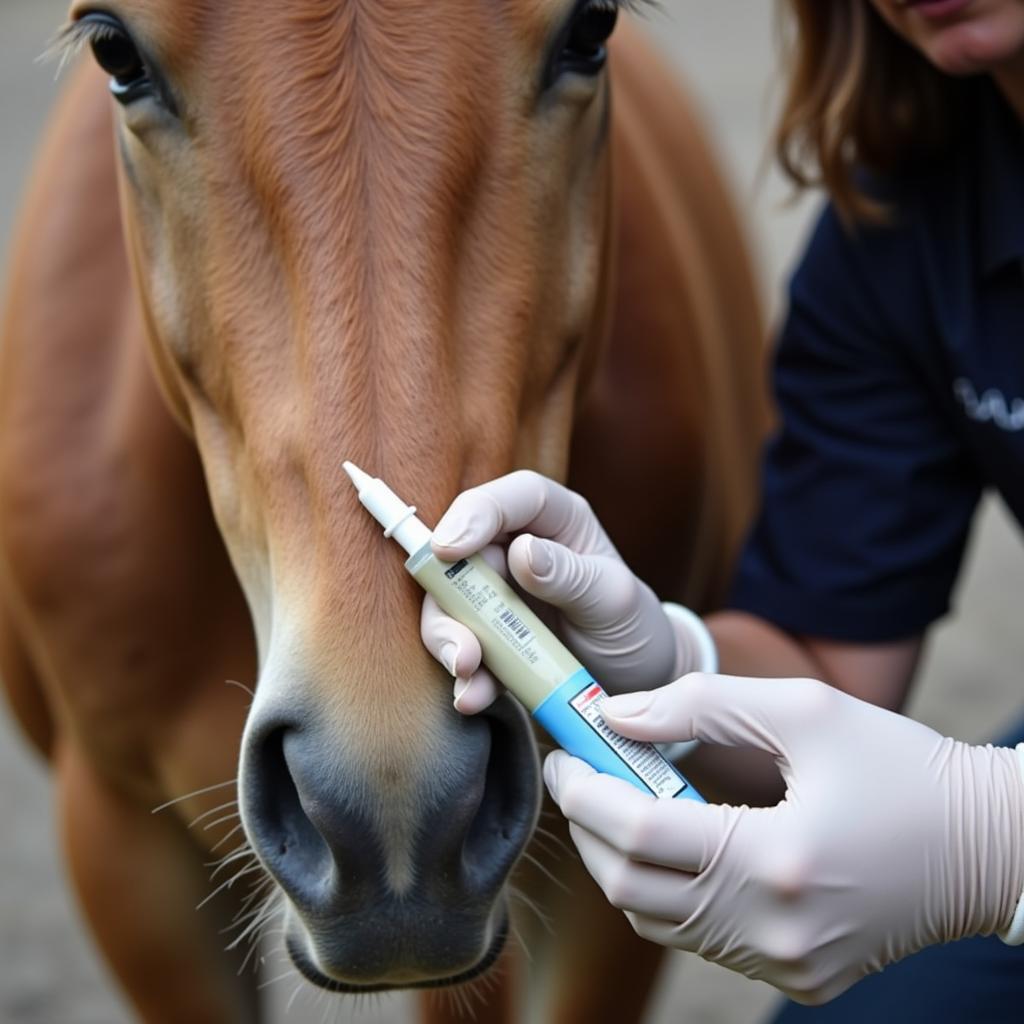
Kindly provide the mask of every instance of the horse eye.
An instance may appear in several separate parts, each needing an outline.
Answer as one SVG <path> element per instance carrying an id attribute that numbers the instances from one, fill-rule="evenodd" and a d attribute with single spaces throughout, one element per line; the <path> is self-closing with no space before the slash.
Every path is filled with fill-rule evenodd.
<path id="1" fill-rule="evenodd" d="M 97 26 L 90 40 L 90 44 L 94 57 L 101 68 L 112 77 L 111 90 L 120 101 L 126 103 L 136 98 L 150 86 L 149 74 L 145 63 L 137 47 L 124 27 L 110 15 L 90 15 L 83 21 Z"/>
<path id="2" fill-rule="evenodd" d="M 618 14 L 618 4 L 609 0 L 592 0 L 576 10 L 562 47 L 561 62 L 563 70 L 594 75 L 602 69 L 607 58 L 606 44 L 615 27 Z"/>

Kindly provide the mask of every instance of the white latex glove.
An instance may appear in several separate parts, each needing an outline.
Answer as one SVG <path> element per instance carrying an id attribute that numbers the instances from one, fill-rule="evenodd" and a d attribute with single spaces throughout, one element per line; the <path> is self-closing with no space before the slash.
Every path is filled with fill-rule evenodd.
<path id="1" fill-rule="evenodd" d="M 438 523 L 433 535 L 433 553 L 444 561 L 457 561 L 491 545 L 510 543 L 507 554 L 508 569 L 523 591 L 555 607 L 559 614 L 555 629 L 572 651 L 611 693 L 658 686 L 688 671 L 706 667 L 714 645 L 698 619 L 684 609 L 676 608 L 670 618 L 649 586 L 638 579 L 623 561 L 585 500 L 573 491 L 533 471 L 519 471 L 461 493 Z M 420 631 L 426 647 L 455 677 L 455 707 L 465 713 L 476 713 L 490 704 L 500 691 L 497 683 L 481 663 L 480 645 L 470 630 L 448 617 L 428 594 L 424 602 Z"/>
<path id="2" fill-rule="evenodd" d="M 924 725 L 860 701 L 823 684 L 806 680 L 761 680 L 693 674 L 650 694 L 636 693 L 605 700 L 601 714 L 620 733 L 647 742 L 695 738 L 714 744 L 757 747 L 774 754 L 788 787 L 783 803 L 758 809 L 656 799 L 559 751 L 544 763 L 547 785 L 571 823 L 571 833 L 586 865 L 613 905 L 624 910 L 639 935 L 663 945 L 691 951 L 751 977 L 769 982 L 797 1001 L 815 1004 L 833 998 L 863 976 L 930 944 L 1008 929 L 1024 884 L 1024 782 L 1014 750 L 973 746 L 945 738 Z"/>

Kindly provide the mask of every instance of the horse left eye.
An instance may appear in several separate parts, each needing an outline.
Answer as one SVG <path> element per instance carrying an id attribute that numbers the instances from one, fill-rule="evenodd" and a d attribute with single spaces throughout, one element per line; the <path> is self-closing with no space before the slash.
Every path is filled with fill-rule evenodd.
<path id="1" fill-rule="evenodd" d="M 607 55 L 605 44 L 611 36 L 616 24 L 618 13 L 618 4 L 607 0 L 592 0 L 577 10 L 570 26 L 562 47 L 561 58 L 563 69 L 585 74 L 596 74 L 604 65 Z"/>

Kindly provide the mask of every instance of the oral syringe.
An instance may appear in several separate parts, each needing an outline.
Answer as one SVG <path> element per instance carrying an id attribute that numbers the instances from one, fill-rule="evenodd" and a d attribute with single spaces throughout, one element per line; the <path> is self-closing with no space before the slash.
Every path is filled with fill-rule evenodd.
<path id="1" fill-rule="evenodd" d="M 597 770 L 617 776 L 658 797 L 704 800 L 655 746 L 623 737 L 608 726 L 599 710 L 606 693 L 583 666 L 502 577 L 477 555 L 450 564 L 437 559 L 431 549 L 431 531 L 416 515 L 416 508 L 406 504 L 383 482 L 346 461 L 344 468 L 358 491 L 359 500 L 384 528 L 384 534 L 398 542 L 410 555 L 404 566 L 446 613 L 470 629 L 480 642 L 484 662 L 494 675 L 566 751 L 588 762 Z"/>

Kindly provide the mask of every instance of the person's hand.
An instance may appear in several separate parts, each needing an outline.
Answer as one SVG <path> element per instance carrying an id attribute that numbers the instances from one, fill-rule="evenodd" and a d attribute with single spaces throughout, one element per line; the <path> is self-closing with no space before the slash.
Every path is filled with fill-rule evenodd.
<path id="1" fill-rule="evenodd" d="M 782 804 L 758 809 L 656 799 L 559 751 L 545 762 L 545 782 L 570 822 L 572 836 L 586 865 L 612 904 L 624 910 L 638 934 L 662 945 L 692 951 L 750 977 L 765 980 L 800 1002 L 817 1003 L 833 998 L 863 976 L 930 944 L 1008 929 L 1024 883 L 1024 783 L 1014 750 L 973 746 L 945 738 L 924 725 L 860 701 L 823 684 L 806 680 L 764 680 L 692 675 L 652 693 L 635 693 L 604 700 L 601 714 L 621 734 L 646 742 L 696 738 L 708 743 L 755 747 L 774 753 L 788 788 Z"/>
<path id="2" fill-rule="evenodd" d="M 457 498 L 433 530 L 433 553 L 442 560 L 455 561 L 512 538 L 507 553 L 508 570 L 524 592 L 558 609 L 557 633 L 609 692 L 649 689 L 698 668 L 713 668 L 714 645 L 698 618 L 685 609 L 674 607 L 668 614 L 650 588 L 637 578 L 623 561 L 585 500 L 573 491 L 535 472 L 519 471 L 466 491 Z M 423 607 L 420 632 L 428 649 L 456 678 L 456 707 L 465 713 L 475 713 L 492 703 L 500 688 L 481 662 L 480 644 L 470 630 L 446 616 L 428 594 Z"/>

